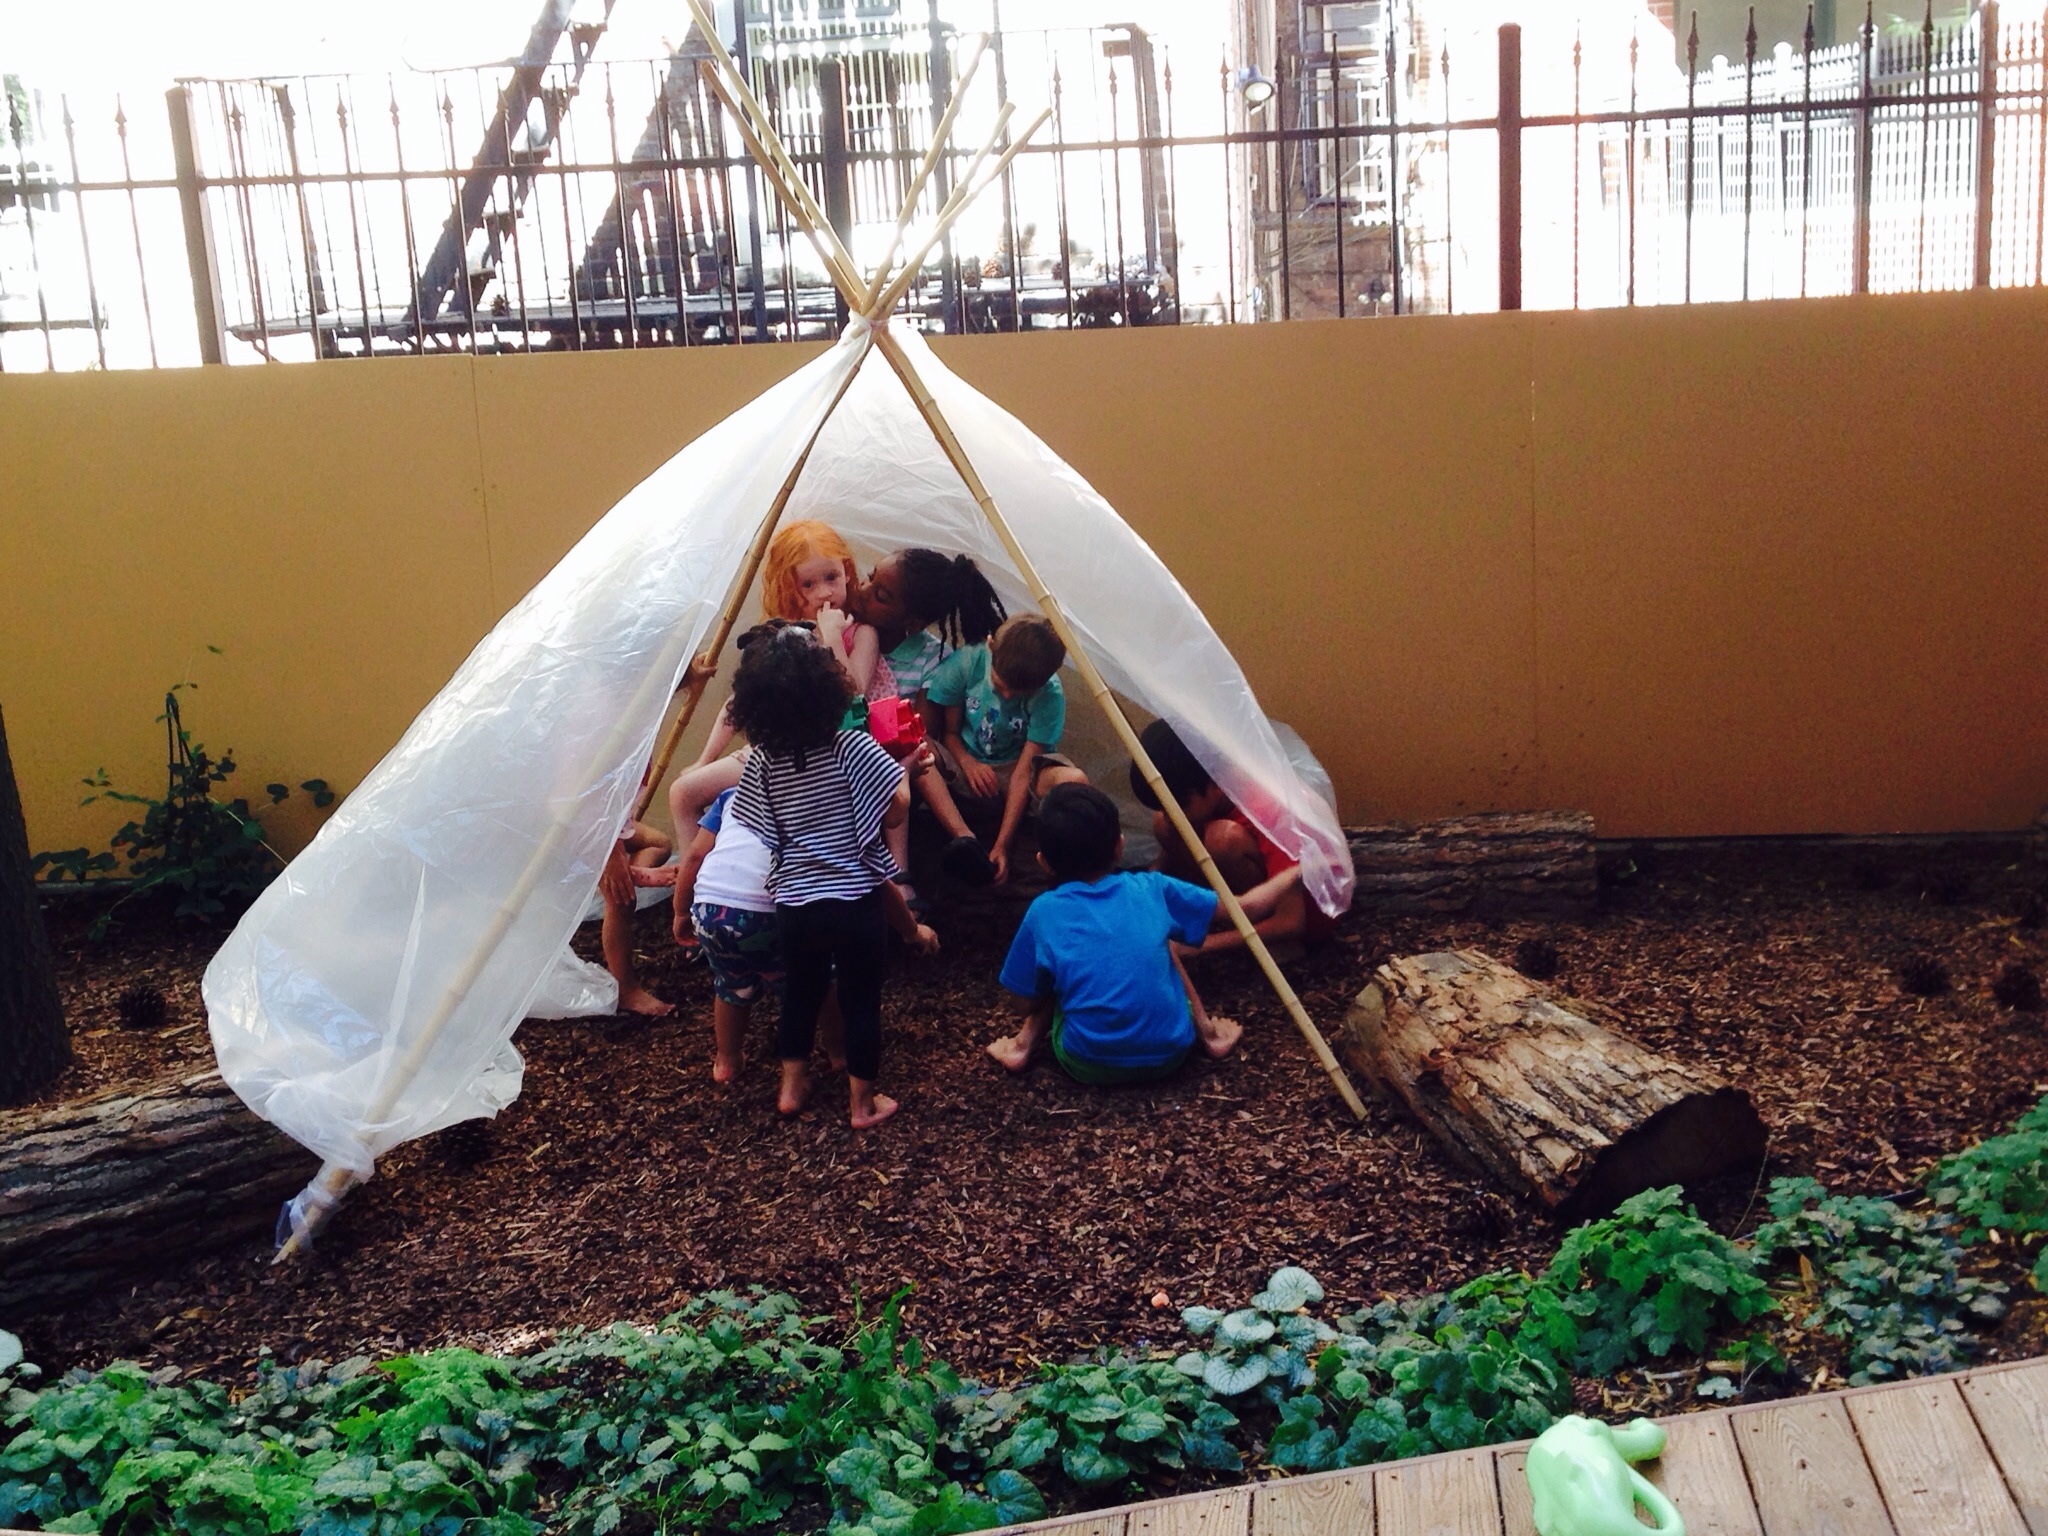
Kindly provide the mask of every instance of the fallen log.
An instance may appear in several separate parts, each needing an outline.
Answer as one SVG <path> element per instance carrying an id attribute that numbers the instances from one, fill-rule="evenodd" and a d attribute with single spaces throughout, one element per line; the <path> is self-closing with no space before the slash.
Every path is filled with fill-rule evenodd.
<path id="1" fill-rule="evenodd" d="M 1762 1158 L 1766 1132 L 1747 1093 L 1713 1075 L 1650 1051 L 1619 1031 L 1612 1010 L 1552 992 L 1484 954 L 1463 950 L 1396 958 L 1380 968 L 1350 1009 L 1342 1035 L 1344 1053 L 1353 1066 L 1420 1119 L 1459 1161 L 1568 1218 L 1603 1214 L 1635 1192 L 1668 1184 L 1687 1184 Z"/>
<path id="2" fill-rule="evenodd" d="M 316 1159 L 249 1111 L 213 1070 L 53 1108 L 0 1113 L 0 1317 L 13 1318 L 125 1284 L 164 1263 L 270 1231 L 280 1204 L 310 1178 Z"/>
<path id="3" fill-rule="evenodd" d="M 1576 915 L 1591 911 L 1597 900 L 1597 869 L 1593 817 L 1583 811 L 1485 813 L 1418 824 L 1388 823 L 1346 828 L 1357 876 L 1356 908 L 1398 912 Z"/>

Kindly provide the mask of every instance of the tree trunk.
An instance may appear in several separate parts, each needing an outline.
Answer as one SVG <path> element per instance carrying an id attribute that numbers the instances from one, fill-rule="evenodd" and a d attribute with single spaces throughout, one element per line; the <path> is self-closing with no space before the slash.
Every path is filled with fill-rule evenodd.
<path id="1" fill-rule="evenodd" d="M 311 1155 L 248 1111 L 214 1071 L 160 1081 L 146 1088 L 50 1109 L 0 1113 L 0 1317 L 16 1316 L 129 1282 L 161 1263 L 270 1231 L 280 1203 L 303 1185 L 315 1169 Z"/>
<path id="2" fill-rule="evenodd" d="M 1343 1051 L 1354 1066 L 1414 1113 L 1461 1162 L 1563 1215 L 1578 1218 L 1604 1213 L 1635 1192 L 1667 1184 L 1686 1184 L 1761 1158 L 1766 1134 L 1747 1093 L 1705 1072 L 1658 1055 L 1616 1031 L 1610 1010 L 1553 993 L 1480 952 L 1461 950 L 1398 958 L 1381 967 L 1349 1011 Z"/>
<path id="3" fill-rule="evenodd" d="M 72 1060 L 49 944 L 32 875 L 25 822 L 5 736 L 4 717 L 0 717 L 0 1107 L 24 1103 L 54 1082 Z"/>
<path id="4" fill-rule="evenodd" d="M 1357 898 L 1361 909 L 1395 912 L 1461 913 L 1473 912 L 1572 915 L 1591 911 L 1598 897 L 1593 818 L 1585 812 L 1550 811 L 1523 813 L 1489 813 L 1412 825 L 1393 823 L 1346 828 L 1357 872 Z"/>

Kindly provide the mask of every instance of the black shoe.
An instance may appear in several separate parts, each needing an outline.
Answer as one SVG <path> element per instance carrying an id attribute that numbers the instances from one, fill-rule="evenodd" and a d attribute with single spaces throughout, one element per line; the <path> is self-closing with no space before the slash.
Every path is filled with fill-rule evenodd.
<path id="1" fill-rule="evenodd" d="M 968 834 L 964 834 L 950 841 L 941 857 L 941 867 L 948 875 L 964 884 L 975 886 L 985 886 L 993 883 L 995 871 L 976 838 Z"/>

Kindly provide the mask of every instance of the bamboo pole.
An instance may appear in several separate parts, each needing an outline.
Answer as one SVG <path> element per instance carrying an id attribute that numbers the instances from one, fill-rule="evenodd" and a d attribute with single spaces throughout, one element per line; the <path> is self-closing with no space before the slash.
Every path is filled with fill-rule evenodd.
<path id="1" fill-rule="evenodd" d="M 910 393 L 926 423 L 972 495 L 1034 597 L 1066 647 L 1068 655 L 1105 713 L 1230 917 L 1233 924 L 1347 1106 L 1360 1119 L 1366 1110 L 1345 1072 L 1221 874 L 1196 830 L 1145 750 L 1118 701 L 1069 624 L 1055 596 L 1045 586 L 916 369 L 894 336 L 877 326 L 874 342 Z"/>
<path id="2" fill-rule="evenodd" d="M 1356 1090 L 1215 864 L 1175 796 L 1165 784 L 1116 698 L 1073 632 L 1053 594 L 1043 584 L 922 379 L 885 324 L 872 322 L 872 339 L 910 393 L 920 413 L 991 526 L 1139 768 L 1247 946 L 1347 1106 L 1362 1120 L 1365 1111 Z M 842 278 L 854 265 L 786 155 L 762 106 L 723 50 L 702 0 L 686 0 L 712 48 L 721 95 L 740 118 L 749 147 L 823 252 L 827 239 L 841 262 L 826 261 L 842 294 L 853 304 L 858 285 Z M 1029 134 L 1010 147 L 1003 163 L 1019 149 Z"/>
<path id="3" fill-rule="evenodd" d="M 896 258 L 925 186 L 949 142 L 954 121 L 987 49 L 988 34 L 976 34 L 973 50 L 955 82 L 951 97 L 933 134 L 932 141 L 909 186 L 890 242 L 866 291 L 865 300 L 855 312 L 866 314 L 871 312 Z"/>
<path id="4" fill-rule="evenodd" d="M 844 385 L 811 436 L 756 531 L 720 611 L 719 618 L 705 648 L 694 661 L 686 681 L 684 705 L 667 732 L 635 807 L 635 819 L 643 816 L 666 775 L 681 740 L 715 672 L 716 663 L 737 623 L 737 613 L 754 581 L 783 514 L 818 439 L 846 390 Z"/>
<path id="5" fill-rule="evenodd" d="M 926 256 L 964 214 L 973 201 L 1001 178 L 1003 172 L 1050 117 L 1050 109 L 1044 109 L 1003 153 L 980 182 L 969 188 L 964 185 L 943 211 L 924 243 L 910 260 L 904 263 L 867 314 L 871 322 L 879 325 L 916 277 Z"/>
<path id="6" fill-rule="evenodd" d="M 365 1124 L 377 1124 L 389 1115 L 421 1067 L 428 1052 L 494 956 L 573 823 L 573 804 L 557 811 L 515 885 L 498 908 L 461 971 L 453 978 L 402 1060 L 384 1074 L 381 1093 L 364 1117 Z M 717 625 L 718 637 L 708 652 L 713 657 L 721 650 L 783 512 L 816 443 L 861 368 L 857 360 L 828 403 L 756 531 L 739 576 L 728 591 Z M 677 644 L 648 672 L 594 759 L 586 782 L 616 763 L 636 720 L 652 702 L 652 693 L 663 684 L 671 688 L 681 646 Z M 307 1188 L 319 1195 L 307 1212 L 304 1228 L 293 1232 L 274 1257 L 273 1264 L 292 1259 L 310 1243 L 342 1196 L 358 1181 L 352 1170 L 329 1159 Z M 701 698 L 707 678 L 693 679 L 690 706 Z"/>
<path id="7" fill-rule="evenodd" d="M 817 250 L 836 289 L 853 304 L 862 292 L 854 262 L 790 163 L 785 171 L 786 157 L 772 152 L 742 102 L 750 98 L 737 95 L 732 87 L 737 84 L 744 90 L 744 81 L 730 80 L 712 59 L 699 61 L 703 77 L 734 117 L 736 127 L 770 183 Z"/>

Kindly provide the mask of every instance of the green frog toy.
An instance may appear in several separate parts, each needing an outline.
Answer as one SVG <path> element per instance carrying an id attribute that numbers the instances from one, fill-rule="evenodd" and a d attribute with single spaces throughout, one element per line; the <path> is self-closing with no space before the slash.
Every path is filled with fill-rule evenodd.
<path id="1" fill-rule="evenodd" d="M 1643 1417 L 1618 1428 L 1574 1414 L 1563 1418 L 1537 1438 L 1526 1455 L 1525 1470 L 1533 1500 L 1533 1523 L 1540 1536 L 1684 1536 L 1684 1522 L 1668 1498 L 1628 1463 L 1659 1457 L 1666 1444 L 1666 1432 Z M 1650 1515 L 1653 1523 L 1647 1527 L 1637 1516 L 1638 1505 Z"/>

